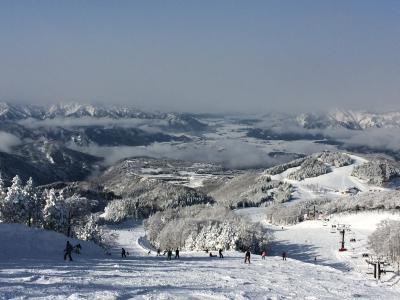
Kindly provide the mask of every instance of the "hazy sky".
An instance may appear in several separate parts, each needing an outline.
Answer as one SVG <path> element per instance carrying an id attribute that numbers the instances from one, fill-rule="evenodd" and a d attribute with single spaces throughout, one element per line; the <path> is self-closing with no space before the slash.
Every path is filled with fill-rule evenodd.
<path id="1" fill-rule="evenodd" d="M 0 99 L 4 101 L 46 102 L 69 101 L 127 103 L 141 107 L 165 110 L 186 110 L 207 112 L 228 111 L 310 110 L 337 107 L 387 110 L 400 108 L 400 1 L 335 0 L 251 1 L 82 1 L 12 1 L 1 0 L 0 5 Z"/>

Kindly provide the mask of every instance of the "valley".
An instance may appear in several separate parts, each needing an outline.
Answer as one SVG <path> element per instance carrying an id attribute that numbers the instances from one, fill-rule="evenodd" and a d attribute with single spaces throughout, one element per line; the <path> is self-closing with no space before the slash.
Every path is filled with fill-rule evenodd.
<path id="1" fill-rule="evenodd" d="M 57 105 L 48 108 L 2 105 L 0 131 L 7 142 L 0 150 L 1 190 L 1 217 L 2 245 L 0 255 L 0 299 L 24 299 L 29 295 L 36 298 L 63 299 L 181 299 L 251 299 L 263 297 L 267 299 L 332 299 L 375 298 L 396 299 L 400 294 L 395 258 L 375 252 L 369 239 L 385 220 L 400 221 L 400 165 L 394 156 L 388 155 L 398 147 L 394 141 L 389 148 L 379 150 L 369 143 L 363 144 L 361 151 L 355 151 L 354 137 L 380 130 L 382 134 L 399 128 L 396 114 L 339 113 L 316 116 L 296 116 L 281 114 L 261 116 L 220 116 L 177 113 L 150 113 L 132 109 L 75 104 Z M 61 261 L 63 243 L 72 236 L 88 250 L 71 264 Z M 371 258 L 381 257 L 391 265 L 384 268 L 390 272 L 377 281 L 372 276 L 364 254 Z M 181 248 L 182 260 L 170 261 L 156 255 L 157 247 L 163 250 Z M 348 251 L 339 252 L 340 224 L 346 224 L 345 244 Z M 253 260 L 251 266 L 243 265 L 243 251 L 252 251 Z M 210 258 L 205 250 L 215 253 L 223 248 L 225 259 Z M 131 254 L 125 261 L 119 258 L 122 246 Z M 55 244 L 42 251 L 35 242 L 41 244 Z M 281 261 L 282 252 L 287 252 L 288 261 Z M 261 259 L 261 251 L 268 251 L 266 260 Z"/>

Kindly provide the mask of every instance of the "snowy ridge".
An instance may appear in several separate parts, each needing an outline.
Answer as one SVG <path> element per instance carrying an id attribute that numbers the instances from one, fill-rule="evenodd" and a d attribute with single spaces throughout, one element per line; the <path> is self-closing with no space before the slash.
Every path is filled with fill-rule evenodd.
<path id="1" fill-rule="evenodd" d="M 48 119 L 65 118 L 83 118 L 87 117 L 92 118 L 131 119 L 154 119 L 165 120 L 170 127 L 183 129 L 184 128 L 189 128 L 192 130 L 202 130 L 207 126 L 191 115 L 187 114 L 170 112 L 171 113 L 151 112 L 146 112 L 135 108 L 112 105 L 105 105 L 83 104 L 75 102 L 65 103 L 60 103 L 49 106 L 38 106 L 15 104 L 0 102 L 0 120 L 7 121 L 16 121 L 28 119 L 44 120 Z"/>
<path id="2" fill-rule="evenodd" d="M 296 117 L 296 120 L 301 127 L 309 129 L 339 128 L 339 127 L 356 130 L 362 130 L 370 128 L 400 128 L 400 112 L 394 111 L 396 112 L 377 113 L 362 111 L 358 111 L 337 109 L 326 113 L 315 114 L 309 113 L 302 114 Z"/>

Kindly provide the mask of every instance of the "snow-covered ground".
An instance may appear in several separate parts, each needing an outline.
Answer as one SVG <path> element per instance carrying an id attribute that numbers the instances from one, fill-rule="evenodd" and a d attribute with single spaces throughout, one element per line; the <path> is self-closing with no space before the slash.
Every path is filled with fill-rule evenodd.
<path id="1" fill-rule="evenodd" d="M 236 213 L 247 218 L 252 222 L 260 222 L 274 231 L 275 240 L 269 249 L 270 255 L 280 255 L 283 251 L 287 252 L 288 256 L 302 261 L 320 265 L 330 266 L 346 272 L 347 271 L 360 274 L 366 278 L 372 279 L 372 275 L 368 274 L 371 270 L 362 255 L 363 253 L 367 253 L 371 255 L 367 247 L 368 237 L 376 228 L 377 224 L 384 219 L 400 220 L 400 213 L 384 212 L 363 212 L 357 213 L 332 215 L 328 221 L 316 220 L 305 221 L 296 225 L 290 226 L 276 226 L 266 222 L 265 213 L 265 208 L 248 208 L 236 210 Z M 348 251 L 344 252 L 339 252 L 341 237 L 337 229 L 339 225 L 346 225 L 345 240 L 345 246 Z M 391 284 L 400 278 L 389 275 L 384 275 L 381 281 Z M 390 270 L 398 270 L 394 266 L 387 268 Z M 350 239 L 355 239 L 355 242 L 350 242 Z"/>
<path id="2" fill-rule="evenodd" d="M 400 291 L 386 283 L 380 283 L 353 272 L 345 272 L 329 266 L 301 262 L 290 258 L 283 262 L 279 256 L 270 256 L 264 261 L 258 256 L 253 255 L 251 265 L 244 265 L 243 254 L 235 252 L 225 253 L 225 259 L 211 258 L 205 253 L 199 252 L 181 253 L 181 259 L 169 261 L 163 256 L 157 258 L 153 251 L 149 256 L 143 237 L 145 233 L 142 225 L 137 223 L 127 223 L 120 226 L 109 227 L 115 232 L 117 244 L 111 256 L 102 256 L 84 245 L 83 252 L 89 251 L 91 255 L 80 257 L 73 262 L 65 262 L 56 255 L 50 255 L 48 259 L 43 258 L 36 253 L 31 253 L 31 259 L 23 260 L 15 258 L 9 253 L 0 257 L 0 299 L 352 299 L 356 298 L 369 299 L 399 299 Z M 19 248 L 10 235 L 7 239 L 3 238 L 2 243 L 8 243 L 10 247 Z M 119 255 L 121 246 L 131 253 L 126 259 L 121 259 Z M 0 228 L 14 225 L 0 224 Z M 12 232 L 11 227 L 5 231 Z"/>

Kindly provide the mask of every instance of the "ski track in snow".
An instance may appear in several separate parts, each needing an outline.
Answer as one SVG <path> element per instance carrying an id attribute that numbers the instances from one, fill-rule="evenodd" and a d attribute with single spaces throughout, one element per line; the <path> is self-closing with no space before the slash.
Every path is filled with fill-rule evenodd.
<path id="1" fill-rule="evenodd" d="M 397 289 L 365 278 L 360 275 L 341 271 L 331 267 L 305 263 L 290 258 L 284 262 L 277 256 L 268 257 L 264 262 L 259 256 L 253 255 L 251 265 L 244 265 L 243 254 L 236 252 L 225 252 L 225 259 L 209 258 L 208 254 L 200 252 L 182 252 L 180 260 L 167 261 L 165 256 L 156 257 L 154 251 L 148 256 L 148 249 L 142 246 L 145 242 L 143 225 L 139 223 L 129 222 L 119 226 L 108 226 L 117 236 L 117 245 L 112 251 L 112 255 L 107 257 L 81 258 L 75 254 L 75 262 L 69 262 L 39 259 L 20 261 L 0 261 L 0 299 L 171 299 L 352 299 L 356 298 L 369 299 L 399 299 L 400 293 Z M 131 253 L 125 260 L 120 258 L 121 246 Z"/>

